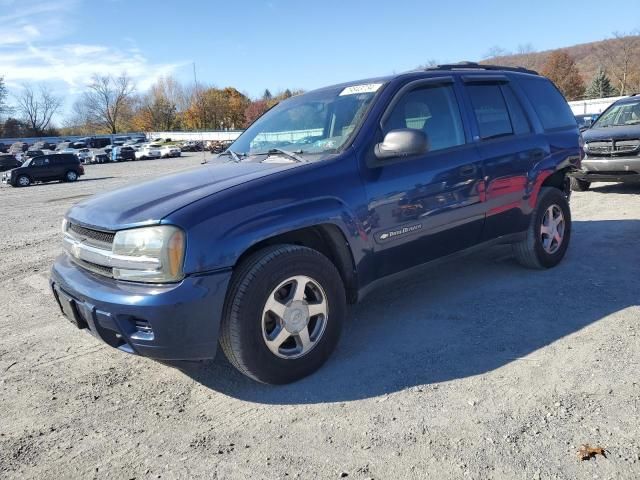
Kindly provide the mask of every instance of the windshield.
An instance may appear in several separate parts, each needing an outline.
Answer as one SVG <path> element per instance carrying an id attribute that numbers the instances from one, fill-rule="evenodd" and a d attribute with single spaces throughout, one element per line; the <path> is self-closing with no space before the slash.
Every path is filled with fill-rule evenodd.
<path id="1" fill-rule="evenodd" d="M 607 127 L 640 124 L 640 100 L 633 102 L 627 102 L 613 105 L 600 116 L 593 125 L 593 128 L 602 128 Z"/>
<path id="2" fill-rule="evenodd" d="M 290 98 L 271 109 L 255 122 L 228 148 L 237 154 L 262 154 L 274 149 L 284 149 L 302 154 L 335 152 L 347 142 L 351 135 L 360 125 L 376 93 L 382 85 L 381 83 L 325 89 Z"/>

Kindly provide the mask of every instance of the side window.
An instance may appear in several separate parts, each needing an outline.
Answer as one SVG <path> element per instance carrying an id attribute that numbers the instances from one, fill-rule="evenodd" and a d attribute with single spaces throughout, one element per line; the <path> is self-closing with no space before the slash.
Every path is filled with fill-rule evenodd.
<path id="1" fill-rule="evenodd" d="M 40 158 L 36 158 L 32 161 L 31 166 L 41 167 L 49 164 L 49 160 L 48 157 L 38 157 Z"/>
<path id="2" fill-rule="evenodd" d="M 507 104 L 509 111 L 514 132 L 516 135 L 530 133 L 531 131 L 531 127 L 526 114 L 520 102 L 510 86 L 504 84 L 501 89 Z"/>
<path id="3" fill-rule="evenodd" d="M 410 128 L 424 131 L 429 139 L 430 151 L 440 150 L 464 144 L 465 138 L 458 105 L 452 86 L 436 86 L 420 87 L 403 95 L 393 108 L 384 126 L 384 134 L 392 130 Z"/>
<path id="4" fill-rule="evenodd" d="M 467 90 L 471 99 L 473 109 L 479 129 L 481 139 L 487 139 L 514 134 L 505 100 L 503 96 L 499 85 L 495 84 L 482 84 L 480 85 L 468 85 Z"/>
<path id="5" fill-rule="evenodd" d="M 545 130 L 569 127 L 576 127 L 576 121 L 570 108 L 565 99 L 556 87 L 547 79 L 543 77 L 519 77 L 518 80 L 535 110 Z"/>

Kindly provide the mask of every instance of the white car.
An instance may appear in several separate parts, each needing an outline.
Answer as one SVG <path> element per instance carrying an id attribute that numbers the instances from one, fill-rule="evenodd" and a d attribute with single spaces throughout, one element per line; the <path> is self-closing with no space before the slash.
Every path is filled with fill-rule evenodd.
<path id="1" fill-rule="evenodd" d="M 181 150 L 178 146 L 172 145 L 166 145 L 161 148 L 161 157 L 164 158 L 168 158 L 177 157 L 181 156 Z"/>
<path id="2" fill-rule="evenodd" d="M 136 160 L 161 158 L 161 146 L 152 144 L 150 145 L 146 145 L 142 147 L 137 151 L 135 152 L 135 156 Z"/>
<path id="3" fill-rule="evenodd" d="M 93 155 L 93 152 L 88 148 L 82 148 L 78 150 L 75 153 L 77 157 L 80 161 L 82 163 L 88 163 Z"/>

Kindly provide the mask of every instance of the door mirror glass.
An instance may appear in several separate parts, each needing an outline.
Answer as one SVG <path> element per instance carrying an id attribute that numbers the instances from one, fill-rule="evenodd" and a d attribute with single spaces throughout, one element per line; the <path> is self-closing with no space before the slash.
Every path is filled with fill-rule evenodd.
<path id="1" fill-rule="evenodd" d="M 427 136 L 424 131 L 413 129 L 398 129 L 388 132 L 385 136 L 383 141 L 375 146 L 375 154 L 378 159 L 386 159 L 424 154 L 429 150 L 429 144 Z"/>

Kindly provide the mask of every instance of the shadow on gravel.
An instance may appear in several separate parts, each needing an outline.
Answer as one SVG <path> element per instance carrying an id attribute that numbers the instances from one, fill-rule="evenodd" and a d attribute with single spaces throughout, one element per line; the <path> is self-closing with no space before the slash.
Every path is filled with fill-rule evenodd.
<path id="1" fill-rule="evenodd" d="M 243 376 L 228 363 L 220 351 L 216 361 L 181 368 L 184 373 L 207 387 L 233 397 L 253 402 L 272 404 L 295 404 L 348 401 L 392 393 L 409 387 L 448 381 L 487 373 L 529 354 L 540 361 L 548 352 L 540 349 L 609 315 L 639 303 L 638 278 L 640 271 L 640 221 L 574 221 L 572 244 L 565 261 L 555 268 L 547 271 L 526 270 L 515 263 L 508 247 L 498 247 L 480 255 L 454 261 L 375 293 L 353 308 L 337 349 L 326 365 L 313 375 L 294 384 L 276 387 L 259 384 Z M 556 361 L 555 368 L 563 368 Z"/>
<path id="2" fill-rule="evenodd" d="M 630 194 L 640 194 L 640 182 L 638 183 L 617 183 L 605 184 L 601 186 L 591 187 L 592 191 L 600 193 Z"/>
<path id="3" fill-rule="evenodd" d="M 52 185 L 65 184 L 69 184 L 69 182 L 55 181 L 51 182 L 44 182 L 32 183 L 28 188 L 39 187 L 43 187 Z M 84 178 L 79 178 L 75 183 L 82 183 L 94 181 L 104 180 L 116 178 L 112 176 L 105 176 L 103 177 Z"/>

